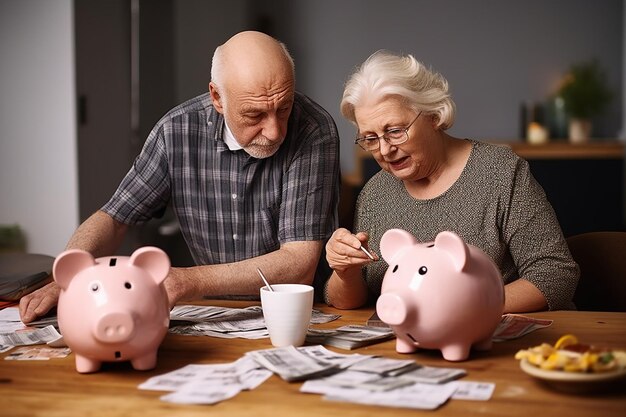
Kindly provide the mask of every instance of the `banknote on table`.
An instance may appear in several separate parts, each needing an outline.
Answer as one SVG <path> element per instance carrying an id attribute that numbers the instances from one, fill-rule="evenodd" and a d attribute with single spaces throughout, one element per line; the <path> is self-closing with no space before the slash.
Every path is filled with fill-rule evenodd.
<path id="1" fill-rule="evenodd" d="M 170 326 L 169 333 L 190 336 L 206 336 L 229 339 L 239 338 L 250 339 L 260 339 L 269 337 L 269 333 L 266 328 L 252 329 L 245 330 L 227 331 L 222 330 L 218 331 L 215 330 L 215 325 L 208 323 L 195 323 L 191 324 Z"/>
<path id="2" fill-rule="evenodd" d="M 176 334 L 210 336 L 224 338 L 238 338 L 257 339 L 269 337 L 263 316 L 261 306 L 252 306 L 244 308 L 232 308 L 213 306 L 179 305 L 173 308 L 170 314 L 170 332 Z M 318 310 L 312 309 L 311 325 L 325 323 L 338 319 L 340 315 L 324 313 Z"/>
<path id="3" fill-rule="evenodd" d="M 261 306 L 252 306 L 244 308 L 233 308 L 213 306 L 183 305 L 177 305 L 170 311 L 170 321 L 186 321 L 201 322 L 215 320 L 238 321 L 242 319 L 263 318 Z M 316 309 L 312 310 L 311 324 L 318 324 L 327 323 L 335 320 L 341 317 L 341 315 L 324 313 Z"/>
<path id="4" fill-rule="evenodd" d="M 28 327 L 33 327 L 42 328 L 50 326 L 53 326 L 58 329 L 59 328 L 57 315 L 53 313 L 49 313 L 48 315 L 41 317 L 38 319 L 34 321 L 28 323 Z"/>
<path id="5" fill-rule="evenodd" d="M 455 391 L 451 399 L 459 400 L 486 401 L 490 399 L 495 388 L 495 383 L 488 382 L 466 381 L 456 381 L 448 383 L 456 387 Z"/>
<path id="6" fill-rule="evenodd" d="M 400 374 L 404 378 L 417 382 L 435 384 L 439 384 L 454 380 L 464 376 L 467 374 L 466 369 L 443 367 L 421 366 Z"/>
<path id="7" fill-rule="evenodd" d="M 380 378 L 380 376 L 366 372 L 356 371 L 352 371 L 348 369 L 341 372 L 324 377 L 306 380 L 299 390 L 305 393 L 320 394 L 324 394 L 330 391 L 334 388 L 342 387 L 351 388 L 355 388 L 364 383 Z"/>
<path id="8" fill-rule="evenodd" d="M 492 338 L 493 342 L 498 342 L 518 338 L 533 331 L 550 326 L 554 320 L 541 319 L 515 314 L 504 314 L 500 323 L 496 329 Z"/>
<path id="9" fill-rule="evenodd" d="M 369 391 L 386 391 L 413 384 L 413 381 L 396 377 L 388 377 L 366 372 L 347 370 L 326 377 L 307 380 L 300 389 L 301 392 L 319 394 L 324 394 L 336 388 L 354 388 L 363 389 Z"/>
<path id="10" fill-rule="evenodd" d="M 369 381 L 366 381 L 360 384 L 359 383 L 359 387 L 373 392 L 382 391 L 388 391 L 411 385 L 415 383 L 414 381 L 405 378 L 393 376 L 379 376 Z"/>
<path id="11" fill-rule="evenodd" d="M 11 333 L 0 334 L 0 345 L 7 346 L 5 345 L 18 346 L 40 344 L 42 344 L 59 339 L 61 336 L 52 324 L 42 328 L 26 328 L 22 330 L 18 330 Z"/>
<path id="12" fill-rule="evenodd" d="M 258 317 L 261 311 L 259 306 L 252 306 L 249 308 L 231 308 L 215 306 L 187 305 L 175 305 L 170 312 L 170 321 L 185 321 L 200 322 L 215 319 L 230 319 L 235 320 L 244 318 L 245 319 L 252 317 Z"/>
<path id="13" fill-rule="evenodd" d="M 348 402 L 361 404 L 418 409 L 435 409 L 442 405 L 449 400 L 462 400 L 485 401 L 490 399 L 495 387 L 495 383 L 470 381 L 454 381 L 442 384 L 431 384 L 415 383 L 388 390 L 380 390 L 374 391 L 365 389 L 362 384 L 354 388 L 342 387 L 337 388 L 332 386 L 326 387 L 325 392 L 320 392 L 325 400 Z M 307 392 L 306 381 L 302 388 L 302 392 Z M 318 387 L 319 391 L 323 390 Z"/>
<path id="14" fill-rule="evenodd" d="M 248 352 L 245 354 L 252 357 L 257 363 L 280 376 L 283 379 L 287 381 L 298 381 L 337 372 L 341 369 L 336 364 L 313 358 L 305 353 L 301 352 L 293 346 L 267 349 Z"/>
<path id="15" fill-rule="evenodd" d="M 413 384 L 400 387 L 395 389 L 382 391 L 372 391 L 361 388 L 345 388 L 347 387 L 334 388 L 325 393 L 323 397 L 325 400 L 355 403 L 359 404 L 383 406 L 401 408 L 433 410 L 439 407 L 450 399 L 457 388 L 446 384 L 437 385 L 429 384 L 413 383 Z"/>
<path id="16" fill-rule="evenodd" d="M 206 376 L 200 379 L 188 380 L 169 394 L 160 397 L 161 400 L 169 402 L 189 404 L 213 404 L 233 397 L 242 391 L 255 389 L 271 376 L 273 373 L 265 369 L 251 369 L 244 373 L 236 376 L 224 377 L 220 377 L 219 374 L 211 376 Z"/>
<path id="17" fill-rule="evenodd" d="M 222 364 L 192 364 L 167 373 L 153 377 L 139 385 L 139 388 L 144 390 L 171 391 L 171 393 L 164 395 L 160 399 L 167 402 L 186 404 L 213 404 L 233 397 L 243 390 L 251 390 L 256 388 L 272 376 L 272 372 L 263 368 L 251 358 L 245 356 L 234 362 Z"/>
<path id="18" fill-rule="evenodd" d="M 202 325 L 195 327 L 208 331 L 223 333 L 241 331 L 252 331 L 266 328 L 263 318 L 261 306 L 253 306 L 245 308 L 230 308 L 211 306 L 181 305 L 174 307 L 170 313 L 170 321 L 173 327 L 179 321 L 197 323 Z"/>
<path id="19" fill-rule="evenodd" d="M 324 363 L 336 365 L 339 369 L 346 369 L 355 364 L 366 359 L 373 357 L 373 355 L 353 354 L 342 354 L 331 351 L 320 345 L 312 345 L 299 347 L 296 349 L 301 353 L 306 355 L 317 361 Z"/>
<path id="20" fill-rule="evenodd" d="M 435 409 L 450 399 L 471 400 L 489 400 L 496 384 L 491 383 L 467 381 L 448 381 L 466 375 L 466 371 L 460 368 L 434 367 L 419 366 L 416 362 L 415 367 L 396 359 L 376 357 L 367 361 L 360 361 L 358 366 L 353 366 L 339 373 L 325 377 L 307 380 L 299 390 L 304 393 L 322 394 L 326 400 L 348 402 L 371 405 L 420 409 Z"/>
<path id="21" fill-rule="evenodd" d="M 322 394 L 327 400 L 353 402 L 363 404 L 424 409 L 436 409 L 457 392 L 458 399 L 485 400 L 490 398 L 494 385 L 490 383 L 457 381 L 440 384 L 433 383 L 425 384 L 410 376 L 415 367 L 421 368 L 415 361 L 378 357 L 356 354 L 342 354 L 330 351 L 321 345 L 312 346 L 275 348 L 249 352 L 235 362 L 222 364 L 191 365 L 151 378 L 139 385 L 140 389 L 172 392 L 161 397 L 163 401 L 188 404 L 213 404 L 233 397 L 243 390 L 255 389 L 274 373 L 288 381 L 306 380 L 300 390 L 305 393 Z M 457 368 L 437 368 L 448 372 L 442 372 L 423 375 L 424 380 L 441 381 L 461 374 Z"/>
<path id="22" fill-rule="evenodd" d="M 26 328 L 25 324 L 21 320 L 19 312 L 19 308 L 15 306 L 16 307 L 8 307 L 0 310 L 0 334 L 4 334 L 11 333 L 18 330 L 22 330 Z"/>
<path id="23" fill-rule="evenodd" d="M 167 402 L 178 404 L 194 404 L 209 405 L 218 403 L 234 397 L 242 391 L 239 387 L 231 385 L 217 386 L 210 384 L 199 383 L 195 385 L 187 385 L 179 390 L 162 396 L 161 395 L 160 400 Z"/>
<path id="24" fill-rule="evenodd" d="M 332 329 L 309 329 L 307 334 L 306 341 L 310 343 L 319 343 L 349 350 L 382 342 L 394 338 L 394 333 L 390 328 L 376 327 L 360 325 L 347 325 Z"/>
<path id="25" fill-rule="evenodd" d="M 68 348 L 55 348 L 47 346 L 23 346 L 15 349 L 8 354 L 4 359 L 7 360 L 48 360 L 54 358 L 63 358 L 69 355 L 72 351 Z"/>
<path id="26" fill-rule="evenodd" d="M 191 364 L 170 372 L 152 377 L 140 384 L 139 389 L 147 390 L 166 391 L 176 391 L 188 384 L 221 385 L 236 385 L 241 389 L 250 390 L 255 388 L 272 375 L 273 373 L 263 368 L 255 361 L 249 357 L 245 356 L 232 363 L 212 364 Z"/>
<path id="27" fill-rule="evenodd" d="M 319 324 L 328 323 L 337 319 L 341 318 L 341 315 L 337 314 L 325 313 L 321 311 L 316 309 L 312 309 L 312 315 L 310 323 L 313 324 Z"/>
<path id="28" fill-rule="evenodd" d="M 46 315 L 33 322 L 29 322 L 27 326 L 22 322 L 19 313 L 19 308 L 16 306 L 12 306 L 0 310 L 0 333 L 4 334 L 26 329 L 31 328 L 39 328 L 51 325 L 58 328 L 58 324 L 57 317 L 55 313 L 55 309 Z"/>
<path id="29" fill-rule="evenodd" d="M 409 359 L 405 360 L 381 357 L 370 357 L 358 362 L 350 367 L 349 370 L 357 371 L 368 372 L 386 376 L 396 376 L 407 372 L 413 369 L 421 367 L 415 360 Z"/>

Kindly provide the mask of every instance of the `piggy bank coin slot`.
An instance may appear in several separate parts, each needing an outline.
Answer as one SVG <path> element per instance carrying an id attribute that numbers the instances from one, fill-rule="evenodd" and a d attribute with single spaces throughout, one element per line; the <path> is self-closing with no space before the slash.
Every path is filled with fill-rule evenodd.
<path id="1" fill-rule="evenodd" d="M 109 262 L 109 266 L 112 267 L 116 266 L 117 258 L 111 258 Z"/>
<path id="2" fill-rule="evenodd" d="M 121 353 L 120 351 L 116 351 L 115 354 L 115 358 L 117 359 L 121 358 Z"/>

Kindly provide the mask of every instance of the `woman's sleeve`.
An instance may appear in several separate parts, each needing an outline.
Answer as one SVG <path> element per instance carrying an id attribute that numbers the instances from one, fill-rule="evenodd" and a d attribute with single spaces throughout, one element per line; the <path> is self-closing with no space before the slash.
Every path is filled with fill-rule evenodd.
<path id="1" fill-rule="evenodd" d="M 579 268 L 572 258 L 555 213 L 543 190 L 530 171 L 527 161 L 519 158 L 516 166 L 510 198 L 508 214 L 504 220 L 504 237 L 508 244 L 511 255 L 521 278 L 530 282 L 542 292 L 546 299 L 550 310 L 569 309 L 574 308 L 572 300 L 579 278 Z"/>

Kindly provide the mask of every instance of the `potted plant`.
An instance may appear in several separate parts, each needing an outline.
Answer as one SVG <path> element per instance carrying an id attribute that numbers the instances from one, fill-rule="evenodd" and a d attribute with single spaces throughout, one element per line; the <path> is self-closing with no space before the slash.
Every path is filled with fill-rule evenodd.
<path id="1" fill-rule="evenodd" d="M 24 234 L 21 228 L 16 224 L 12 225 L 8 225 L 0 224 L 0 253 L 9 252 L 24 252 L 26 249 L 26 239 Z"/>
<path id="2" fill-rule="evenodd" d="M 565 110 L 569 117 L 569 139 L 573 142 L 583 142 L 589 139 L 592 127 L 591 118 L 602 113 L 611 99 L 612 93 L 608 86 L 605 75 L 597 61 L 594 60 L 573 65 L 567 73 L 557 94 L 563 98 Z"/>

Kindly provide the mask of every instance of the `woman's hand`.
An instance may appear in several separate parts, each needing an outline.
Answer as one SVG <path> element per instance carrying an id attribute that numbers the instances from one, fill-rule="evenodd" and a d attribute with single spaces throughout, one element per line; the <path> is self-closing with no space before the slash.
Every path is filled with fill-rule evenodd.
<path id="1" fill-rule="evenodd" d="M 353 234 L 345 228 L 340 228 L 335 231 L 329 240 L 326 245 L 326 258 L 329 265 L 333 270 L 340 274 L 345 271 L 355 267 L 360 267 L 372 261 L 368 256 L 360 247 L 367 249 L 368 235 L 364 232 Z M 379 260 L 377 255 L 368 250 L 374 258 L 374 260 Z"/>

